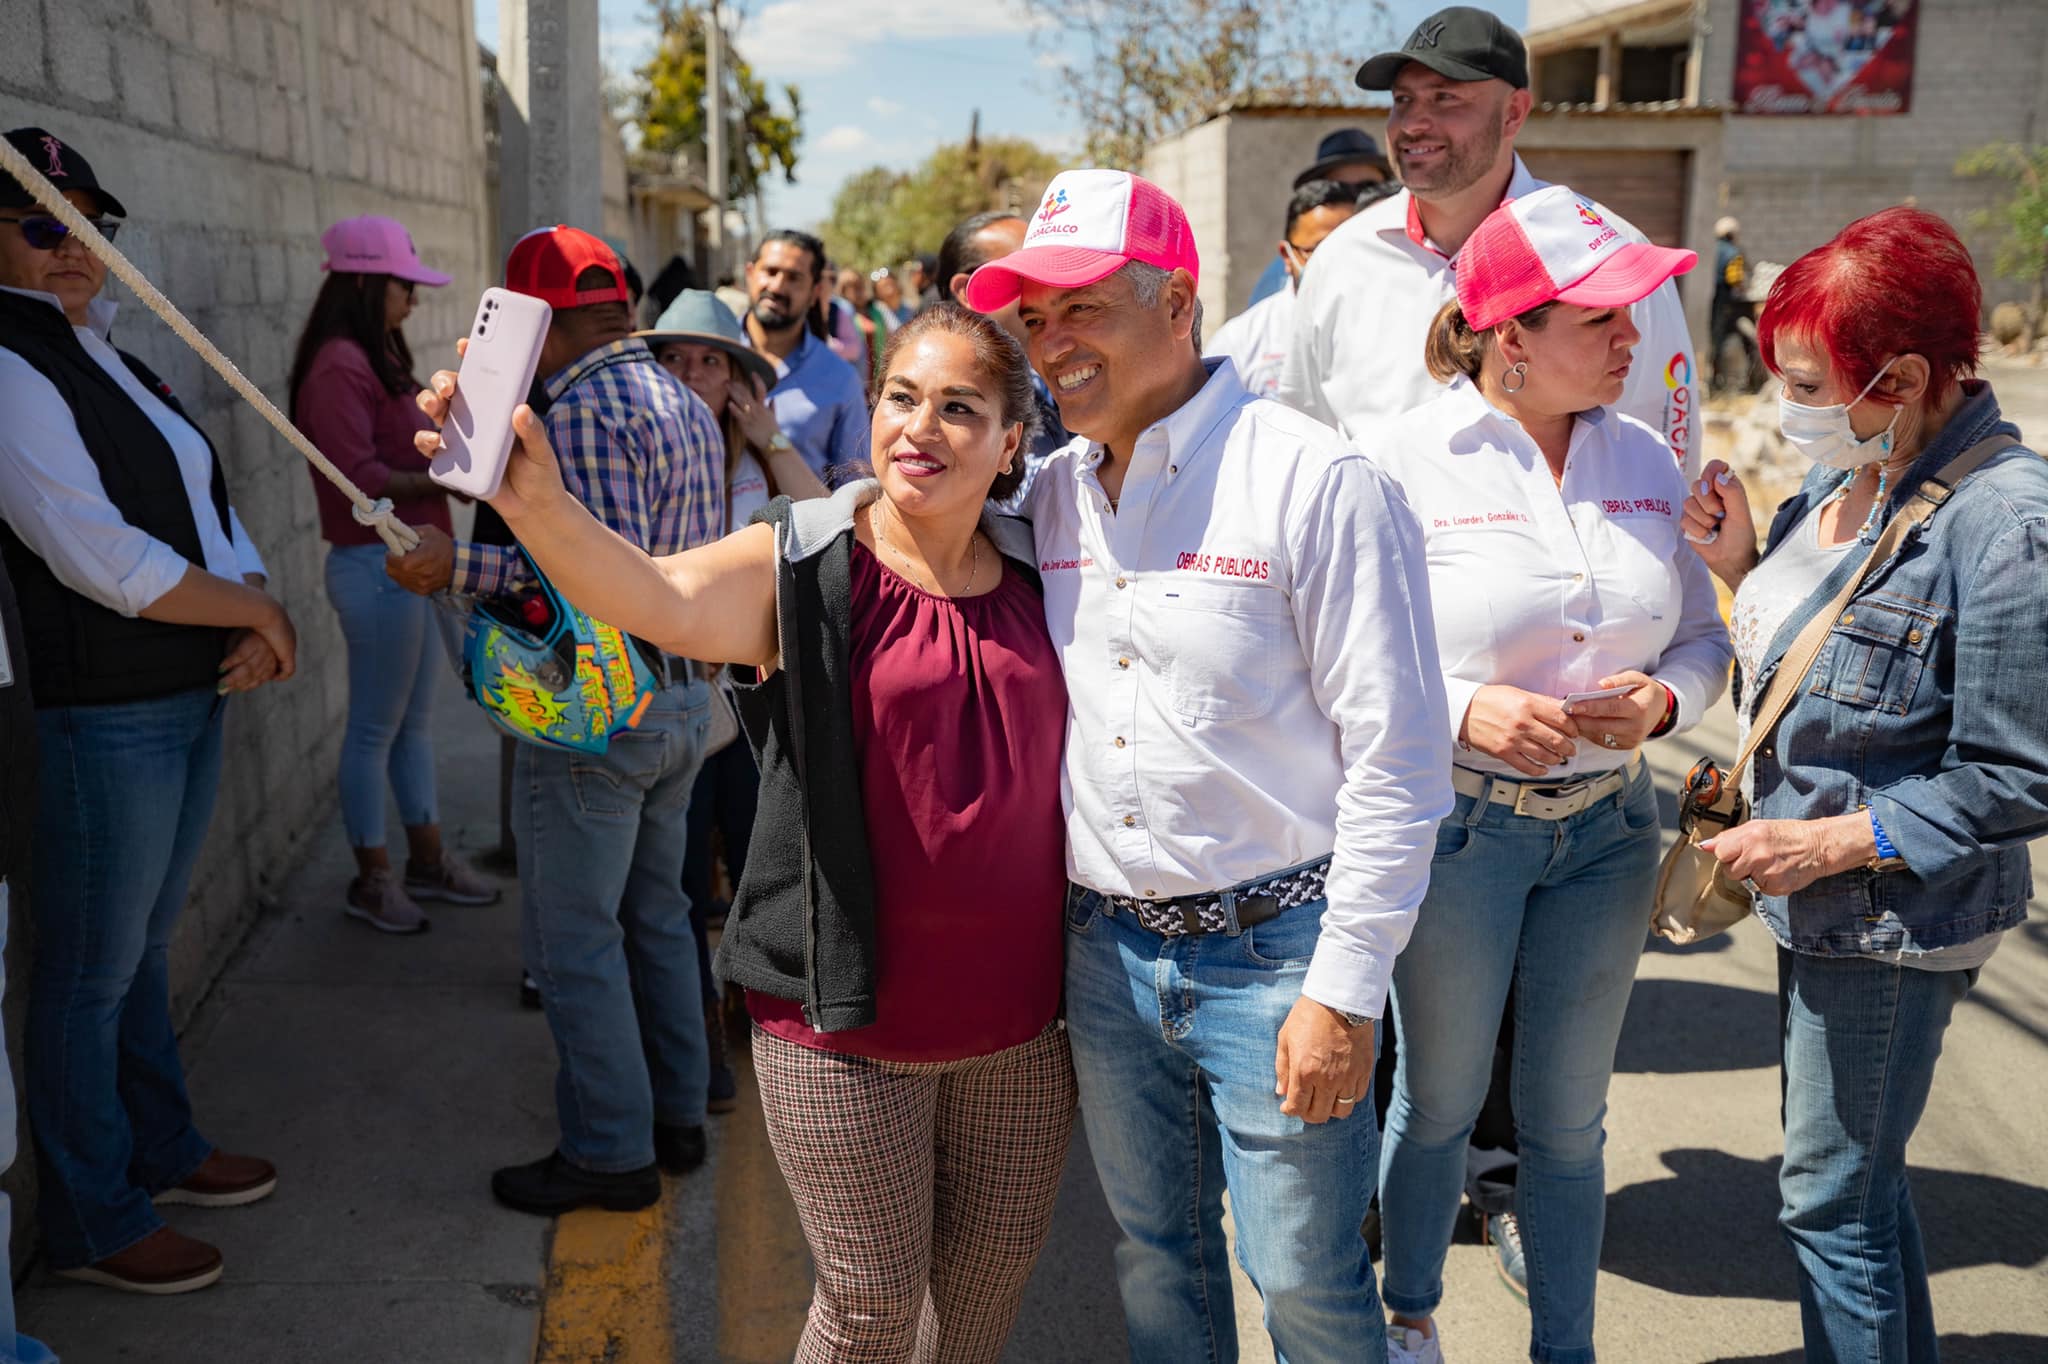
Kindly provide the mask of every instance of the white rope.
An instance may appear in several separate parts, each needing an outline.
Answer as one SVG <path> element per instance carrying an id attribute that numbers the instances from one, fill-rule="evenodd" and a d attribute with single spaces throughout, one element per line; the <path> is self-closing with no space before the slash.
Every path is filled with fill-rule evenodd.
<path id="1" fill-rule="evenodd" d="M 389 499 L 370 499 L 318 449 L 296 426 L 117 249 L 12 145 L 0 138 L 0 164 L 28 191 L 41 207 L 58 219 L 221 377 L 353 504 L 355 521 L 377 532 L 393 555 L 406 553 L 419 544 L 418 534 L 396 517 Z"/>

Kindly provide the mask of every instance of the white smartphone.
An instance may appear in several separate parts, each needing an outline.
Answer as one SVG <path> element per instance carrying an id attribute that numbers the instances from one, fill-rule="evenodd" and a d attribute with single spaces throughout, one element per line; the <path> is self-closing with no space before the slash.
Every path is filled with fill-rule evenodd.
<path id="1" fill-rule="evenodd" d="M 538 299 L 491 286 L 482 295 L 458 373 L 458 388 L 441 432 L 445 447 L 431 460 L 430 477 L 446 488 L 481 501 L 498 493 L 514 442 L 513 408 L 527 400 L 551 318 L 551 307 Z"/>
<path id="2" fill-rule="evenodd" d="M 1601 700 L 1627 695 L 1636 689 L 1636 685 L 1623 685 L 1602 689 L 1567 693 L 1562 699 L 1564 704 L 1568 708 L 1578 703 Z"/>

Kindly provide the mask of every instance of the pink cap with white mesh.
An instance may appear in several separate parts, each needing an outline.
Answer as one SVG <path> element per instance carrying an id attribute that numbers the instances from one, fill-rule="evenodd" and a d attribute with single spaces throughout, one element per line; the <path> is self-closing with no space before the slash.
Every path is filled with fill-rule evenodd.
<path id="1" fill-rule="evenodd" d="M 1549 301 L 1599 308 L 1630 305 L 1651 294 L 1668 279 L 1691 270 L 1698 260 L 1695 252 L 1634 241 L 1606 219 L 1599 207 L 1563 185 L 1554 185 L 1505 203 L 1483 221 L 1456 256 L 1457 293 L 1461 309 L 1473 331 L 1483 331 Z"/>
<path id="2" fill-rule="evenodd" d="M 1077 288 L 1098 282 L 1133 259 L 1166 270 L 1184 269 L 1199 281 L 1199 256 L 1183 209 L 1157 185 L 1127 172 L 1088 169 L 1064 172 L 1054 178 L 1032 218 L 1020 250 L 979 267 L 962 292 L 963 301 L 976 312 L 994 312 L 1016 301 L 1026 280 L 1058 288 Z"/>

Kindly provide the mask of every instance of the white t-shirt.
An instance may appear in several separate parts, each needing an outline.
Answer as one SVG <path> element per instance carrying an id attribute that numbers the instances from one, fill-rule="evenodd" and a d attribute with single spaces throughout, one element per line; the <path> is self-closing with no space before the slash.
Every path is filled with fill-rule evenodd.
<path id="1" fill-rule="evenodd" d="M 764 468 L 751 451 L 743 449 L 737 457 L 731 473 L 728 491 L 729 511 L 728 533 L 744 528 L 754 513 L 768 504 L 771 498 Z"/>

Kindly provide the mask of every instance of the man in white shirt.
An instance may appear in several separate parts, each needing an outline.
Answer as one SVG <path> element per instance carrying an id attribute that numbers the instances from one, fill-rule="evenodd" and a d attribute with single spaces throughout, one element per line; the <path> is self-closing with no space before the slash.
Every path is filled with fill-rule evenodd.
<path id="1" fill-rule="evenodd" d="M 1419 527 L 1388 480 L 1328 428 L 1245 392 L 1229 362 L 1201 360 L 1196 249 L 1182 209 L 1154 185 L 1120 172 L 1088 169 L 1054 179 L 1020 250 L 977 271 L 964 300 L 985 313 L 1019 300 L 1032 358 L 1079 438 L 1045 467 L 1030 499 L 1048 619 L 1071 695 L 1065 769 L 1069 870 L 1068 1021 L 1089 1144 L 1125 1240 L 1116 1255 L 1132 1356 L 1141 1360 L 1233 1359 L 1236 1330 L 1220 1211 L 1229 1188 L 1242 1262 L 1261 1293 L 1278 1357 L 1300 1361 L 1383 1359 L 1384 1324 L 1361 1226 L 1375 1183 L 1377 1128 L 1353 1112 L 1365 1095 L 1390 973 L 1425 888 L 1436 823 L 1450 807 L 1449 753 Z"/>
<path id="2" fill-rule="evenodd" d="M 1330 236 L 1298 286 L 1293 339 L 1277 397 L 1338 429 L 1370 452 L 1377 426 L 1435 397 L 1442 390 L 1423 365 L 1423 342 L 1435 314 L 1455 296 L 1455 258 L 1466 239 L 1495 207 L 1543 187 L 1514 152 L 1514 141 L 1531 109 L 1526 51 L 1518 33 L 1490 13 L 1454 6 L 1424 20 L 1401 50 L 1372 57 L 1357 74 L 1362 89 L 1392 91 L 1386 139 L 1405 188 L 1362 211 Z M 1675 285 L 1669 283 L 1632 309 L 1642 340 L 1618 409 L 1662 433 L 1683 470 L 1696 474 L 1698 433 L 1693 347 Z M 1634 228 L 1603 207 L 1597 212 L 1627 237 L 1644 240 Z"/>
<path id="3" fill-rule="evenodd" d="M 1351 186 L 1328 180 L 1309 180 L 1296 187 L 1290 198 L 1278 254 L 1288 279 L 1285 288 L 1256 302 L 1216 331 L 1205 350 L 1209 356 L 1231 359 L 1246 390 L 1260 397 L 1274 397 L 1279 388 L 1281 372 L 1292 338 L 1296 289 L 1308 261 L 1325 239 L 1357 211 L 1358 191 Z"/>

